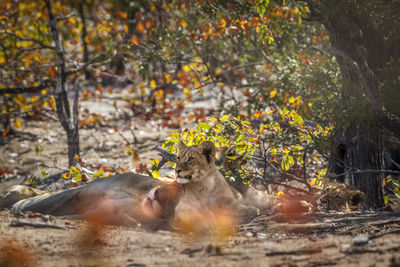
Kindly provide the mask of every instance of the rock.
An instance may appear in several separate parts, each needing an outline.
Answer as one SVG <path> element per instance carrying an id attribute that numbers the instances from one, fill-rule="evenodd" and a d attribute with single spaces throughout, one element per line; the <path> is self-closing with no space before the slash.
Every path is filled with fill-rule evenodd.
<path id="1" fill-rule="evenodd" d="M 361 234 L 359 235 L 354 238 L 353 239 L 353 244 L 358 246 L 363 245 L 368 243 L 369 239 L 369 235 L 367 234 Z"/>

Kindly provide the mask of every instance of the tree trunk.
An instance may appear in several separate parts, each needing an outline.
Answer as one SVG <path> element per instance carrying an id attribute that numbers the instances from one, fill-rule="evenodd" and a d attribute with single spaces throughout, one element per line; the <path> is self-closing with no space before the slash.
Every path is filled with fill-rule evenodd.
<path id="1" fill-rule="evenodd" d="M 75 130 L 69 131 L 67 132 L 67 136 L 68 152 L 69 166 L 74 166 L 76 162 L 76 156 L 79 156 L 79 134 L 78 130 L 74 129 Z"/>
<path id="2" fill-rule="evenodd" d="M 382 135 L 368 129 L 367 130 L 358 128 L 359 129 L 348 129 L 345 138 L 347 142 L 345 145 L 344 165 L 356 170 L 383 170 L 383 158 Z M 350 185 L 366 194 L 366 206 L 370 208 L 377 209 L 384 206 L 382 183 L 383 173 L 367 173 L 353 174 L 350 170 L 345 177 L 345 183 Z"/>
<path id="3" fill-rule="evenodd" d="M 324 2 L 323 6 L 325 15 L 323 22 L 330 35 L 333 52 L 337 58 L 342 74 L 342 111 L 340 115 L 343 122 L 336 125 L 336 137 L 333 141 L 332 150 L 332 158 L 329 162 L 328 170 L 338 175 L 339 180 L 365 193 L 366 197 L 366 207 L 376 209 L 384 206 L 382 183 L 383 173 L 378 172 L 383 169 L 383 148 L 382 143 L 383 135 L 377 124 L 382 119 L 381 112 L 376 112 L 383 107 L 376 76 L 367 63 L 368 49 L 363 34 L 359 26 L 355 22 L 351 12 L 345 12 L 339 8 L 334 11 L 330 10 L 330 5 L 334 2 Z"/>
<path id="4" fill-rule="evenodd" d="M 76 85 L 73 106 L 73 112 L 71 116 L 70 105 L 68 98 L 67 85 L 67 77 L 65 59 L 63 50 L 56 25 L 57 21 L 52 11 L 51 0 L 44 0 L 48 11 L 50 28 L 54 41 L 58 59 L 57 66 L 58 67 L 57 74 L 57 81 L 54 95 L 57 109 L 58 118 L 67 135 L 69 166 L 75 165 L 76 161 L 76 155 L 79 155 L 79 146 L 78 123 L 78 108 L 79 90 L 79 86 Z"/>

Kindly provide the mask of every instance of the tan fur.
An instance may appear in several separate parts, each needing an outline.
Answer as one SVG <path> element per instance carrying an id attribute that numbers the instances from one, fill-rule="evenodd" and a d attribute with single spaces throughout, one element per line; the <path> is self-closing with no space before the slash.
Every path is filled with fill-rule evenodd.
<path id="1" fill-rule="evenodd" d="M 0 209 L 3 208 L 7 208 L 11 206 L 13 204 L 20 200 L 39 195 L 45 194 L 46 192 L 27 186 L 23 185 L 14 185 L 1 192 L 0 195 Z"/>
<path id="2" fill-rule="evenodd" d="M 176 165 L 177 181 L 180 185 L 181 189 L 181 195 L 180 200 L 175 210 L 178 218 L 182 214 L 192 212 L 195 210 L 203 211 L 209 209 L 213 210 L 230 209 L 236 213 L 239 217 L 255 217 L 259 212 L 257 208 L 244 205 L 244 202 L 238 199 L 236 190 L 232 189 L 217 168 L 215 164 L 215 153 L 216 149 L 214 144 L 210 141 L 206 141 L 197 146 L 186 146 L 182 143 L 179 144 L 178 160 Z"/>

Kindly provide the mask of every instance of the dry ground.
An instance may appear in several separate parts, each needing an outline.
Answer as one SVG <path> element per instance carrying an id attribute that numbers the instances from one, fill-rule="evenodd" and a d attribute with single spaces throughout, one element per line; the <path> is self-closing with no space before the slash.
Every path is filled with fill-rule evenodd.
<path id="1" fill-rule="evenodd" d="M 252 223 L 238 227 L 237 233 L 221 241 L 215 241 L 211 237 L 199 239 L 168 231 L 160 231 L 153 233 L 145 232 L 139 229 L 111 226 L 97 228 L 89 225 L 85 222 L 28 214 L 16 216 L 2 210 L 0 214 L 0 229 L 1 243 L 0 258 L 6 256 L 9 266 L 18 266 L 11 260 L 27 262 L 31 266 L 237 266 L 400 266 L 400 239 L 399 214 L 318 214 L 311 222 L 289 223 L 278 222 L 283 218 L 260 217 Z M 17 220 L 42 222 L 46 221 L 63 229 L 41 228 L 26 226 L 15 227 L 11 225 Z"/>

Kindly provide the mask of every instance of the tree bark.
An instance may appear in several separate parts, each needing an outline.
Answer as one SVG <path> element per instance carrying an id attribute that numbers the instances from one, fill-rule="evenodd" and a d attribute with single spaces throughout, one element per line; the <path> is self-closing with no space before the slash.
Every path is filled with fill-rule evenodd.
<path id="1" fill-rule="evenodd" d="M 69 104 L 67 88 L 67 74 L 64 53 L 61 44 L 56 24 L 57 21 L 54 16 L 50 0 L 43 0 L 45 1 L 48 13 L 50 27 L 58 58 L 58 69 L 56 83 L 55 93 L 54 93 L 57 110 L 57 114 L 60 122 L 67 134 L 69 166 L 75 165 L 76 161 L 76 155 L 79 155 L 79 147 L 78 122 L 77 112 L 78 112 L 77 104 L 78 98 L 77 94 L 78 88 L 75 92 L 73 112 L 72 118 Z"/>
<path id="2" fill-rule="evenodd" d="M 338 174 L 345 174 L 338 180 L 366 193 L 366 207 L 377 209 L 384 206 L 382 182 L 383 174 L 379 172 L 383 167 L 383 147 L 382 142 L 383 134 L 379 126 L 379 122 L 392 130 L 396 129 L 396 120 L 390 120 L 391 125 L 387 124 L 389 114 L 385 111 L 379 87 L 375 74 L 368 65 L 367 56 L 368 52 L 362 30 L 354 21 L 354 15 L 349 9 L 347 13 L 339 8 L 334 11 L 329 10 L 329 4 L 323 3 L 322 12 L 324 17 L 322 21 L 326 27 L 330 35 L 333 54 L 337 57 L 342 75 L 342 89 L 343 119 L 344 123 L 336 126 L 336 137 L 333 142 L 331 153 L 333 157 L 329 162 L 329 171 Z M 377 170 L 377 172 L 366 172 L 354 173 L 354 171 L 367 170 Z"/>

